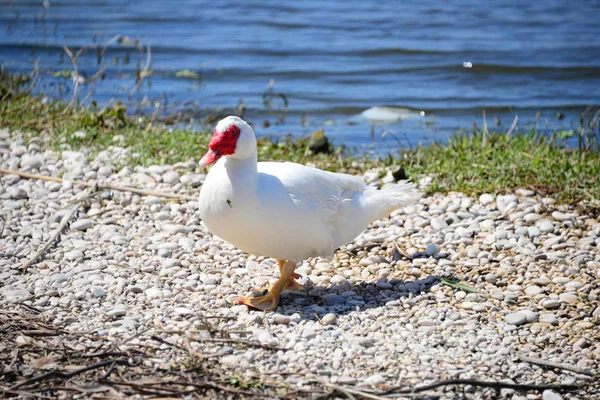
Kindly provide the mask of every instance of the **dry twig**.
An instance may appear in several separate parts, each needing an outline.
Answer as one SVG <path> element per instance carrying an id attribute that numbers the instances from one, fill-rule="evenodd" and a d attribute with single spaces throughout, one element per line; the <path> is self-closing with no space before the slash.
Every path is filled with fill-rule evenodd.
<path id="1" fill-rule="evenodd" d="M 147 190 L 131 187 L 113 185 L 101 182 L 94 181 L 90 182 L 78 181 L 72 181 L 73 184 L 89 187 L 93 187 L 95 184 L 100 189 L 104 189 L 121 191 L 130 192 L 142 195 L 148 195 L 182 200 L 197 201 L 197 196 L 181 195 L 150 190 Z M 0 169 L 0 173 L 7 174 L 15 174 L 28 179 L 38 179 L 62 183 L 65 179 L 55 177 L 37 174 L 26 173 L 24 172 L 4 169 Z"/>
<path id="2" fill-rule="evenodd" d="M 571 364 L 559 363 L 534 357 L 527 356 L 521 353 L 518 353 L 517 356 L 520 360 L 526 362 L 543 366 L 566 370 L 589 376 L 594 376 L 594 372 L 588 369 L 581 368 Z"/>
<path id="3" fill-rule="evenodd" d="M 24 271 L 37 261 L 41 257 L 42 257 L 51 246 L 56 243 L 57 239 L 64 230 L 79 208 L 79 204 L 91 194 L 97 190 L 97 185 L 93 184 L 86 195 L 75 202 L 75 206 L 70 210 L 68 214 L 63 217 L 61 222 L 56 230 L 52 234 L 49 240 L 28 260 L 22 264 L 21 269 Z M 0 172 L 4 172 L 1 169 Z"/>
<path id="4" fill-rule="evenodd" d="M 397 386 L 385 391 L 384 394 L 404 394 L 421 392 L 431 390 L 439 387 L 453 385 L 467 385 L 500 389 L 509 389 L 531 391 L 529 390 L 541 391 L 549 389 L 554 390 L 573 390 L 581 388 L 576 384 L 521 384 L 498 381 L 483 381 L 475 379 L 450 379 L 446 380 L 442 380 L 427 384 L 413 387 Z"/>

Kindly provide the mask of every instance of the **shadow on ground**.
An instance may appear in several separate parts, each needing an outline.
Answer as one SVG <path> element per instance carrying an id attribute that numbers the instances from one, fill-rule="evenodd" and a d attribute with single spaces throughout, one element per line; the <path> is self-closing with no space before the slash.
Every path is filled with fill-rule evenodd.
<path id="1" fill-rule="evenodd" d="M 342 283 L 325 286 L 315 285 L 308 280 L 303 286 L 304 292 L 291 291 L 282 293 L 281 300 L 277 312 L 286 315 L 297 313 L 308 319 L 315 319 L 332 312 L 337 315 L 344 315 L 355 311 L 381 307 L 387 305 L 393 306 L 401 304 L 398 300 L 404 298 L 414 297 L 424 293 L 428 293 L 433 285 L 439 283 L 440 277 L 432 275 L 422 279 L 411 281 L 403 281 L 396 278 L 381 278 L 376 281 L 365 281 L 353 284 L 348 281 Z"/>

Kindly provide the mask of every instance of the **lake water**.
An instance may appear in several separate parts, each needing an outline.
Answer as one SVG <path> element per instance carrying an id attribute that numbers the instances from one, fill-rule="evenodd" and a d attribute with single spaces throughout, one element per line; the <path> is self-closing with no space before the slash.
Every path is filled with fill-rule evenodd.
<path id="1" fill-rule="evenodd" d="M 0 4 L 0 62 L 10 71 L 29 71 L 38 59 L 44 88 L 59 94 L 49 73 L 72 68 L 61 47 L 66 44 L 73 52 L 82 47 L 105 43 L 116 35 L 137 39 L 151 48 L 149 65 L 146 46 L 140 51 L 126 39 L 110 44 L 102 60 L 108 66 L 92 97 L 103 104 L 111 98 L 160 100 L 162 106 L 189 112 L 196 119 L 219 108 L 230 113 L 242 98 L 246 108 L 245 117 L 256 124 L 258 133 L 269 135 L 293 134 L 306 136 L 320 127 L 337 142 L 381 152 L 422 142 L 443 140 L 459 128 L 471 129 L 474 122 L 481 127 L 483 109 L 491 130 L 507 129 L 518 114 L 518 129 L 568 129 L 579 125 L 579 116 L 587 106 L 600 106 L 600 1 L 450 1 L 446 2 L 318 1 L 161 1 L 75 0 L 13 1 Z M 402 119 L 375 126 L 361 115 L 365 109 L 386 105 L 393 118 L 402 115 Z M 91 47 L 79 59 L 80 72 L 90 78 L 98 69 L 97 52 Z M 273 97 L 270 109 L 265 106 L 262 95 L 272 79 L 274 92 L 284 94 L 289 103 L 285 109 L 282 97 Z M 152 72 L 132 95 L 136 70 L 147 66 Z M 60 77 L 68 89 L 73 87 L 71 80 Z M 79 92 L 87 93 L 91 85 L 83 86 Z M 266 119 L 271 122 L 270 127 L 261 127 Z M 286 118 L 276 123 L 283 110 Z M 384 130 L 393 133 L 382 138 Z"/>

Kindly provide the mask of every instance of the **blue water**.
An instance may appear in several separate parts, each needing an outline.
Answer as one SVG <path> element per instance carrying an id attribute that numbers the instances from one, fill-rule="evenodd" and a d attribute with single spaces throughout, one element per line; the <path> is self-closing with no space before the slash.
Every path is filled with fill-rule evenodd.
<path id="1" fill-rule="evenodd" d="M 306 135 L 321 127 L 337 142 L 381 152 L 422 142 L 444 140 L 454 131 L 483 125 L 483 109 L 491 130 L 507 129 L 518 114 L 518 129 L 526 130 L 534 126 L 541 130 L 566 129 L 579 126 L 579 116 L 587 106 L 600 106 L 600 1 L 509 1 L 387 2 L 368 0 L 339 2 L 314 0 L 298 2 L 268 1 L 169 1 L 70 0 L 48 1 L 14 1 L 0 5 L 0 63 L 10 71 L 29 72 L 37 59 L 41 75 L 39 88 L 69 98 L 74 84 L 68 78 L 52 78 L 52 72 L 72 68 L 61 47 L 66 45 L 75 52 L 83 46 L 89 47 L 79 59 L 79 72 L 90 78 L 99 68 L 94 43 L 104 44 L 116 35 L 140 40 L 143 48 L 124 42 L 110 44 L 101 62 L 107 65 L 104 81 L 99 82 L 90 98 L 102 103 L 119 97 L 127 102 L 146 100 L 146 111 L 156 105 L 188 112 L 193 121 L 213 112 L 230 113 L 241 99 L 246 106 L 245 117 L 256 125 L 259 133 L 269 135 Z M 384 105 L 398 107 L 404 118 L 398 122 L 374 126 L 359 114 L 367 108 Z M 149 68 L 152 72 L 134 93 L 135 71 L 147 63 L 147 44 L 151 50 Z M 262 94 L 273 79 L 273 91 L 283 93 L 289 102 L 285 108 L 281 97 L 274 97 L 270 108 L 264 105 Z M 183 69 L 194 70 L 201 78 L 180 76 Z M 79 87 L 82 98 L 92 87 L 91 83 Z M 381 138 L 384 131 L 395 133 Z M 266 119 L 270 127 L 261 127 Z"/>

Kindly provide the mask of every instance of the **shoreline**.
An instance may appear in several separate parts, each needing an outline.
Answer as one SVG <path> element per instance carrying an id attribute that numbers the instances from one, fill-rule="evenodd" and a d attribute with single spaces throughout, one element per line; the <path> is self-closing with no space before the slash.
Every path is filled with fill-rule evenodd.
<path id="1" fill-rule="evenodd" d="M 550 196 L 562 203 L 600 211 L 600 183 L 595 177 L 600 176 L 600 110 L 589 109 L 582 118 L 580 131 L 560 131 L 548 137 L 535 132 L 514 133 L 512 129 L 501 133 L 490 133 L 485 129 L 468 133 L 456 133 L 445 143 L 436 143 L 399 150 L 397 154 L 375 159 L 351 156 L 348 148 L 328 143 L 324 148 L 330 151 L 313 155 L 311 139 L 286 137 L 278 139 L 266 136 L 259 138 L 258 148 L 260 160 L 289 161 L 313 165 L 331 171 L 361 174 L 376 167 L 384 175 L 390 170 L 396 174 L 418 181 L 424 178 L 431 181 L 426 193 L 461 191 L 473 197 L 487 193 L 496 194 L 523 189 L 533 190 L 543 197 Z M 178 163 L 197 159 L 207 145 L 216 115 L 202 132 L 174 128 L 150 117 L 129 115 L 126 108 L 118 102 L 109 107 L 99 108 L 93 105 L 83 109 L 74 104 L 30 95 L 24 86 L 29 82 L 26 76 L 2 76 L 0 83 L 0 119 L 4 128 L 24 131 L 28 140 L 40 140 L 43 147 L 58 150 L 77 151 L 85 147 L 89 158 L 114 146 L 128 148 L 128 156 L 119 161 L 115 168 L 139 165 L 143 166 Z M 578 148 L 567 148 L 562 143 L 578 138 Z"/>

